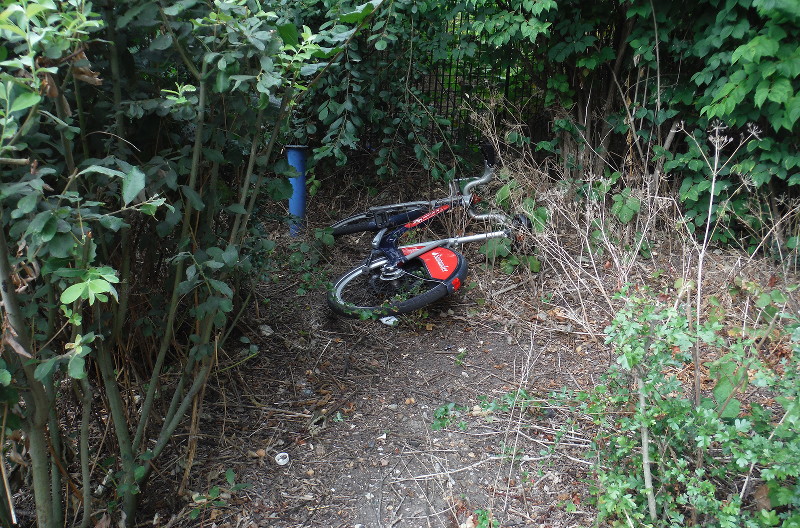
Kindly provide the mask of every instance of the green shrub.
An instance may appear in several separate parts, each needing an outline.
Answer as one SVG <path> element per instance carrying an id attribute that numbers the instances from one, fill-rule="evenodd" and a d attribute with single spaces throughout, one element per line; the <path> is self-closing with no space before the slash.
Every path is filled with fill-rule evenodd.
<path id="1" fill-rule="evenodd" d="M 779 526 L 786 528 L 800 526 L 800 422 L 799 331 L 790 336 L 792 353 L 776 362 L 766 362 L 759 349 L 765 342 L 757 336 L 740 336 L 736 331 L 724 332 L 720 322 L 710 321 L 693 330 L 684 312 L 647 298 L 631 297 L 607 329 L 607 343 L 615 347 L 618 357 L 596 392 L 581 395 L 584 410 L 594 418 L 599 428 L 593 442 L 597 457 L 595 494 L 599 515 L 598 522 L 608 522 L 615 526 L 655 526 L 756 527 Z M 690 373 L 696 368 L 690 352 L 696 341 L 716 358 L 708 365 L 714 388 L 703 391 L 697 405 Z M 648 512 L 648 491 L 645 484 L 648 469 L 652 475 L 652 497 L 655 502 L 655 520 Z M 753 496 L 756 490 L 769 498 L 755 503 Z M 648 445 L 648 462 L 643 457 L 642 444 Z M 796 316 L 783 315 L 796 324 Z"/>

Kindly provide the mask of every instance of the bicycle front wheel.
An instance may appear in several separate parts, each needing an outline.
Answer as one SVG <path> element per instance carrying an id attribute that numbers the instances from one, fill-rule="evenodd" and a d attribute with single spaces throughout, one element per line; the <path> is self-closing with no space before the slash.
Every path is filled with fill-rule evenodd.
<path id="1" fill-rule="evenodd" d="M 448 249 L 438 248 L 404 264 L 398 273 L 389 278 L 382 270 L 387 260 L 383 259 L 373 264 L 378 266 L 367 269 L 363 266 L 354 268 L 339 278 L 328 295 L 328 303 L 332 310 L 340 315 L 348 317 L 376 317 L 407 313 L 420 309 L 436 301 L 458 289 L 465 278 L 467 269 L 466 260 L 458 253 Z"/>

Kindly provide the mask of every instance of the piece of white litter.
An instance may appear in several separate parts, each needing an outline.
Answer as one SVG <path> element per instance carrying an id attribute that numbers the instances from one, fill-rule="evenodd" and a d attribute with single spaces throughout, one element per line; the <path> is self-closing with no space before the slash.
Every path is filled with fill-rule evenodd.
<path id="1" fill-rule="evenodd" d="M 388 316 L 380 318 L 380 322 L 388 326 L 396 326 L 399 324 L 399 320 L 397 317 L 393 316 Z"/>

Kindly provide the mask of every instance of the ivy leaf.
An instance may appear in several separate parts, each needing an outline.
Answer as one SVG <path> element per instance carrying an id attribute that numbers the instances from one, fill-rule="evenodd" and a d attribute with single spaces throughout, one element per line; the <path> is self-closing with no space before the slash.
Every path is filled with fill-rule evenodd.
<path id="1" fill-rule="evenodd" d="M 488 239 L 486 243 L 479 248 L 479 252 L 485 255 L 489 258 L 495 258 L 508 256 L 511 252 L 510 246 L 511 244 L 508 239 Z"/>

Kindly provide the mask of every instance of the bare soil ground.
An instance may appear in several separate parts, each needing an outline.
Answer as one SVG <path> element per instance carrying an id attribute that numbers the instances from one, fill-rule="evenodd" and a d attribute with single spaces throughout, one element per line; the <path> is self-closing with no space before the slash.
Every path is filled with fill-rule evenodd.
<path id="1" fill-rule="evenodd" d="M 590 442 L 593 426 L 571 408 L 553 406 L 547 396 L 558 389 L 587 390 L 597 384 L 614 356 L 600 335 L 612 316 L 607 299 L 598 291 L 568 291 L 570 282 L 546 265 L 542 274 L 506 274 L 481 265 L 481 255 L 470 253 L 471 272 L 465 289 L 422 312 L 402 317 L 398 326 L 335 317 L 325 304 L 325 292 L 316 289 L 297 297 L 298 275 L 288 271 L 278 280 L 257 285 L 253 305 L 238 326 L 260 353 L 245 362 L 232 356 L 208 384 L 203 408 L 200 439 L 188 488 L 204 495 L 217 484 L 224 490 L 219 503 L 166 498 L 162 516 L 151 524 L 159 526 L 413 528 L 567 527 L 592 525 L 596 515 L 587 501 L 591 477 Z M 654 251 L 654 259 L 635 264 L 627 280 L 664 292 L 682 272 L 684 258 L 663 247 Z M 734 254 L 709 257 L 708 278 L 720 289 L 745 270 Z M 332 248 L 322 269 L 329 281 L 357 262 L 366 245 L 359 252 L 343 247 Z M 316 226 L 326 225 L 328 219 L 323 210 L 341 210 L 340 197 L 317 204 Z M 230 469 L 248 488 L 226 496 L 225 472 Z M 750 265 L 749 276 L 763 283 L 769 280 L 768 268 Z M 601 267 L 600 273 L 608 272 L 606 294 L 620 288 L 614 270 Z M 533 405 L 519 405 L 520 393 Z"/>
<path id="2" fill-rule="evenodd" d="M 569 409 L 549 408 L 545 395 L 561 386 L 587 389 L 603 370 L 607 356 L 584 336 L 568 327 L 555 310 L 534 312 L 506 292 L 503 302 L 520 308 L 514 321 L 500 314 L 492 302 L 478 306 L 472 298 L 481 293 L 474 290 L 434 305 L 426 316 L 407 316 L 394 328 L 375 321 L 342 320 L 329 314 L 321 292 L 287 303 L 263 319 L 270 325 L 252 328 L 262 353 L 224 383 L 225 398 L 206 402 L 208 417 L 203 433 L 207 440 L 195 464 L 214 479 L 231 466 L 250 487 L 230 499 L 230 510 L 207 507 L 201 516 L 222 526 L 440 527 L 477 526 L 481 509 L 503 526 L 571 526 L 591 524 L 592 512 L 583 505 L 589 468 L 584 448 L 588 447 L 587 434 L 569 423 L 575 418 Z M 502 402 L 520 388 L 543 404 L 523 411 L 518 408 L 485 410 L 480 401 Z M 275 462 L 288 455 L 286 466 Z M 520 286 L 515 295 L 526 295 Z"/>

